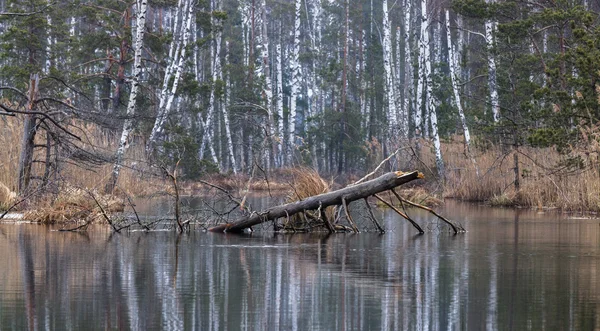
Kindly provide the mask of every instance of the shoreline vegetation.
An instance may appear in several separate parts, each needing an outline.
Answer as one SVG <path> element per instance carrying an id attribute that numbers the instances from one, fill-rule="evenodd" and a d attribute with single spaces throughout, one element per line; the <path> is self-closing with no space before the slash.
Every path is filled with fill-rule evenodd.
<path id="1" fill-rule="evenodd" d="M 0 152 L 0 209 L 23 211 L 40 222 L 65 222 L 70 219 L 103 220 L 119 230 L 111 218 L 120 218 L 119 210 L 134 210 L 133 198 L 163 196 L 173 201 L 168 221 L 182 231 L 186 224 L 205 216 L 224 223 L 241 214 L 256 212 L 245 207 L 248 194 L 260 192 L 270 195 L 297 190 L 294 173 L 316 171 L 317 181 L 327 182 L 333 191 L 357 182 L 369 173 L 371 179 L 396 171 L 422 173 L 426 178 L 401 188 L 417 202 L 429 204 L 449 198 L 499 206 L 600 213 L 600 28 L 599 5 L 555 2 L 543 3 L 543 11 L 527 2 L 509 2 L 453 0 L 447 3 L 408 0 L 400 2 L 284 1 L 108 1 L 97 7 L 93 2 L 0 0 Z M 185 205 L 184 195 L 204 196 L 200 212 Z M 230 209 L 223 214 L 222 207 L 208 202 L 216 196 Z M 367 197 L 359 202 L 370 208 Z"/>
<path id="2" fill-rule="evenodd" d="M 555 168 L 560 162 L 561 155 L 552 149 L 521 148 L 517 150 L 503 151 L 491 145 L 471 147 L 472 159 L 466 157 L 460 135 L 442 142 L 442 147 L 446 169 L 445 183 L 436 176 L 434 150 L 425 139 L 420 141 L 421 150 L 418 158 L 410 148 L 402 149 L 396 157 L 384 163 L 383 150 L 376 153 L 380 157 L 369 161 L 372 169 L 380 165 L 377 175 L 393 169 L 393 163 L 409 170 L 415 169 L 425 174 L 425 179 L 402 187 L 402 195 L 408 199 L 429 206 L 441 205 L 446 198 L 482 203 L 495 206 L 596 214 L 600 211 L 600 169 L 591 168 L 572 170 Z M 294 192 L 297 179 L 311 170 L 302 167 L 278 169 L 270 171 L 257 167 L 246 173 L 230 174 L 211 173 L 194 180 L 172 181 L 169 176 L 177 173 L 177 168 L 156 167 L 144 166 L 143 144 L 135 145 L 129 149 L 121 177 L 113 194 L 103 194 L 102 190 L 111 173 L 112 163 L 87 168 L 72 164 L 65 164 L 46 187 L 25 197 L 16 195 L 16 143 L 20 138 L 18 124 L 4 125 L 5 133 L 0 139 L 3 146 L 13 146 L 0 151 L 0 158 L 5 161 L 0 164 L 0 216 L 12 205 L 11 212 L 22 212 L 24 219 L 41 223 L 69 222 L 78 219 L 102 220 L 106 213 L 116 213 L 132 207 L 131 199 L 140 197 L 173 196 L 200 196 L 216 188 L 244 198 L 249 194 L 259 194 L 281 196 Z M 331 175 L 323 174 L 317 179 L 328 189 L 338 189 L 355 182 L 366 174 L 353 174 Z M 96 138 L 92 145 L 98 150 L 111 150 L 116 142 L 106 138 Z M 104 137 L 103 133 L 93 128 L 88 128 L 90 137 Z M 323 192 L 310 192 L 298 197 L 302 198 Z M 33 174 L 43 171 L 34 165 Z M 392 202 L 399 203 L 394 197 Z"/>

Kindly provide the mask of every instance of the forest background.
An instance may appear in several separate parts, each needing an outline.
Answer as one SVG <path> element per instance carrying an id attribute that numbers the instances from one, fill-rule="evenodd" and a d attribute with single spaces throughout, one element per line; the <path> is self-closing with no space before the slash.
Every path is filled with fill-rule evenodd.
<path id="1" fill-rule="evenodd" d="M 391 154 L 387 169 L 420 170 L 427 174 L 427 189 L 436 195 L 502 204 L 600 212 L 600 4 L 586 1 L 378 0 L 93 0 L 0 0 L 0 203 L 5 207 L 18 200 L 30 205 L 41 199 L 52 201 L 68 186 L 108 193 L 144 194 L 153 190 L 159 174 L 178 174 L 179 180 L 190 183 L 218 173 L 243 185 L 253 176 L 286 173 L 282 169 L 304 166 L 317 170 L 323 177 L 347 182 L 372 170 Z"/>

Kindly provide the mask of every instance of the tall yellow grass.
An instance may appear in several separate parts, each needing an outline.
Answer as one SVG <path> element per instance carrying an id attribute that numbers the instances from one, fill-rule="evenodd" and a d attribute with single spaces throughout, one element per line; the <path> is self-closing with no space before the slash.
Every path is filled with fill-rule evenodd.
<path id="1" fill-rule="evenodd" d="M 133 195 L 144 195 L 165 187 L 164 181 L 160 178 L 150 175 L 150 170 L 145 161 L 145 154 L 142 140 L 134 137 L 125 156 L 125 161 L 119 179 L 118 188 L 128 194 Z M 0 183 L 2 183 L 12 191 L 16 191 L 18 183 L 18 165 L 23 125 L 21 117 L 0 117 L 0 175 Z M 59 186 L 64 185 L 71 187 L 80 187 L 92 190 L 102 191 L 104 187 L 110 178 L 113 167 L 112 163 L 106 163 L 100 166 L 90 167 L 83 167 L 76 165 L 77 161 L 66 163 L 61 163 L 60 168 Z M 115 153 L 118 136 L 113 133 L 108 133 L 95 125 L 73 122 L 71 130 L 83 139 L 80 145 L 89 150 L 109 156 Z M 32 170 L 32 175 L 41 177 L 44 171 L 44 163 L 34 163 Z M 35 149 L 34 160 L 45 160 L 45 149 Z M 45 134 L 40 130 L 36 136 L 36 144 L 45 144 Z"/>
<path id="2" fill-rule="evenodd" d="M 443 154 L 446 162 L 447 178 L 444 196 L 465 200 L 478 201 L 486 201 L 493 204 L 543 208 L 555 208 L 571 211 L 600 211 L 600 170 L 597 160 L 589 160 L 588 167 L 575 171 L 557 171 L 556 167 L 562 157 L 554 148 L 539 149 L 520 146 L 518 150 L 503 151 L 499 148 L 492 146 L 485 149 L 472 148 L 472 154 L 476 162 L 478 171 L 473 163 L 464 153 L 461 137 L 455 137 L 454 141 L 448 142 L 443 145 Z M 518 157 L 520 189 L 515 189 L 515 169 L 514 157 L 516 153 Z M 432 156 L 428 155 L 425 157 L 432 160 Z"/>
<path id="3" fill-rule="evenodd" d="M 300 201 L 312 196 L 322 194 L 330 191 L 331 187 L 330 183 L 326 182 L 318 173 L 318 172 L 312 169 L 302 167 L 304 168 L 290 169 L 292 179 L 290 183 L 289 182 L 290 188 L 287 198 L 287 202 Z M 334 219 L 334 207 L 327 207 L 324 212 L 325 216 L 331 221 Z M 294 221 L 301 221 L 299 217 L 295 217 Z M 317 214 L 314 218 L 318 218 Z"/>

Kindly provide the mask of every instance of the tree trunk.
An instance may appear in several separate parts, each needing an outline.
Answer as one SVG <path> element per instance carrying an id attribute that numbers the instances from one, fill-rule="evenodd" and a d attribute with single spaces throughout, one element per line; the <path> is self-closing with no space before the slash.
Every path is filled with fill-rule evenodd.
<path id="1" fill-rule="evenodd" d="M 494 122 L 498 122 L 500 114 L 500 109 L 498 92 L 497 87 L 497 75 L 495 59 L 494 52 L 494 33 L 495 27 L 497 23 L 490 20 L 485 20 L 485 38 L 487 50 L 488 78 L 488 82 L 490 102 L 492 109 L 492 113 Z M 493 0 L 486 0 L 486 3 L 493 3 Z"/>
<path id="2" fill-rule="evenodd" d="M 296 113 L 297 99 L 300 92 L 301 69 L 299 61 L 300 45 L 300 38 L 301 0 L 295 0 L 295 4 L 294 37 L 291 64 L 292 75 L 291 80 L 291 87 L 290 110 L 288 121 L 288 138 L 287 159 L 288 165 L 292 165 L 295 145 L 296 117 Z"/>
<path id="3" fill-rule="evenodd" d="M 385 80 L 386 92 L 386 100 L 388 111 L 387 122 L 388 120 L 388 136 L 390 140 L 396 135 L 397 131 L 398 122 L 397 118 L 395 84 L 393 77 L 392 62 L 393 64 L 391 33 L 391 29 L 388 11 L 387 0 L 383 0 L 383 59 Z"/>
<path id="4" fill-rule="evenodd" d="M 224 119 L 226 139 L 227 139 L 227 150 L 230 161 L 231 169 L 235 175 L 238 171 L 234 152 L 234 148 L 232 138 L 230 126 L 229 112 L 228 109 L 230 101 L 231 86 L 230 81 L 230 75 L 228 71 L 227 73 L 225 85 L 225 99 L 222 106 L 222 115 Z M 225 63 L 227 64 L 229 61 L 229 41 L 226 41 L 225 53 Z"/>
<path id="5" fill-rule="evenodd" d="M 243 217 L 233 222 L 216 226 L 209 229 L 209 231 L 216 232 L 241 232 L 245 229 L 264 222 L 271 221 L 309 210 L 323 210 L 327 207 L 334 205 L 342 205 L 344 199 L 346 203 L 366 198 L 375 194 L 389 190 L 411 181 L 423 177 L 416 171 L 408 173 L 396 172 L 391 172 L 369 181 L 356 185 L 347 187 L 339 190 L 310 197 L 304 200 L 273 207 L 261 212 L 253 213 L 249 216 Z"/>
<path id="6" fill-rule="evenodd" d="M 195 17 L 194 12 L 194 6 L 191 0 L 180 0 L 175 16 L 173 35 L 178 37 L 172 41 L 169 52 L 169 64 L 167 67 L 163 81 L 163 85 L 160 96 L 158 113 L 146 147 L 147 153 L 152 153 L 158 140 L 162 133 L 178 84 L 183 68 L 186 50 L 191 31 L 191 26 L 192 18 Z M 179 16 L 181 16 L 182 26 L 182 31 L 178 33 L 177 29 L 179 20 Z M 169 91 L 169 85 L 172 81 L 171 89 Z M 181 42 L 181 35 L 183 35 L 183 42 Z"/>
<path id="7" fill-rule="evenodd" d="M 404 66 L 405 70 L 404 81 L 404 95 L 402 109 L 403 107 L 403 118 L 401 119 L 401 123 L 405 136 L 409 137 L 408 131 L 411 106 L 410 108 L 411 102 L 414 98 L 413 91 L 414 82 L 412 56 L 410 38 L 410 27 L 412 0 L 406 0 L 404 12 L 404 35 L 405 59 Z"/>
<path id="8" fill-rule="evenodd" d="M 432 134 L 434 142 L 434 147 L 436 159 L 436 165 L 439 176 L 442 180 L 445 176 L 444 164 L 441 152 L 441 147 L 438 130 L 436 107 L 436 99 L 433 93 L 432 58 L 429 45 L 428 31 L 425 31 L 424 53 L 425 71 L 426 98 L 427 102 L 426 107 L 426 114 L 428 114 L 430 119 Z M 426 24 L 430 21 L 428 16 L 425 11 L 424 20 Z M 436 47 L 436 51 L 440 48 Z M 427 123 L 424 124 L 427 128 Z"/>
<path id="9" fill-rule="evenodd" d="M 269 43 L 267 25 L 267 13 L 266 0 L 262 0 L 261 5 L 261 43 L 262 41 L 261 50 L 261 61 L 262 73 L 264 80 L 263 94 L 265 107 L 267 110 L 268 120 L 266 126 L 267 131 L 269 135 L 271 149 L 270 152 L 270 157 L 266 159 L 268 168 L 270 167 L 270 163 L 273 162 L 276 155 L 276 145 L 274 139 L 274 119 L 272 107 L 273 97 L 271 74 L 269 63 L 270 63 L 269 54 Z"/>
<path id="10" fill-rule="evenodd" d="M 282 52 L 281 39 L 281 35 L 275 47 L 275 54 L 277 67 L 276 72 L 277 70 L 276 77 L 277 81 L 276 86 L 277 95 L 276 100 L 276 104 L 278 120 L 278 124 L 276 128 L 276 136 L 277 154 L 275 158 L 280 166 L 283 166 L 283 162 L 287 160 L 284 157 L 284 125 L 283 82 L 283 56 Z M 282 27 L 280 26 L 280 32 Z"/>
<path id="11" fill-rule="evenodd" d="M 418 76 L 416 100 L 416 107 L 414 115 L 415 127 L 415 136 L 417 140 L 422 136 L 423 130 L 422 111 L 423 91 L 423 87 L 425 83 L 425 59 L 426 55 L 425 48 L 425 44 L 428 43 L 427 21 L 426 14 L 427 16 L 426 0 L 421 0 L 421 16 L 420 33 L 419 44 L 418 67 Z"/>
<path id="12" fill-rule="evenodd" d="M 465 148 L 467 153 L 469 153 L 470 139 L 470 134 L 462 106 L 461 102 L 460 91 L 459 83 L 457 77 L 458 77 L 457 66 L 457 57 L 452 42 L 450 26 L 450 18 L 449 11 L 447 8 L 445 13 L 446 23 L 446 29 L 448 49 L 448 59 L 450 70 L 450 76 L 452 84 L 454 98 L 456 107 L 457 107 L 463 131 L 464 137 Z"/>
<path id="13" fill-rule="evenodd" d="M 18 167 L 18 192 L 20 195 L 24 195 L 28 189 L 31 177 L 31 169 L 33 161 L 34 143 L 37 127 L 37 117 L 33 114 L 26 114 L 24 120 L 23 135 L 21 143 L 21 152 Z M 39 78 L 39 74 L 30 74 L 30 83 L 28 95 L 28 111 L 34 111 L 35 107 L 35 102 L 38 92 Z"/>
<path id="14" fill-rule="evenodd" d="M 138 0 L 136 3 L 136 28 L 134 44 L 134 60 L 133 75 L 131 79 L 131 89 L 128 102 L 125 121 L 123 125 L 122 133 L 117 151 L 115 157 L 115 163 L 110 180 L 105 189 L 105 192 L 111 193 L 116 185 L 119 176 L 120 170 L 125 152 L 129 145 L 128 142 L 129 136 L 133 129 L 133 122 L 140 78 L 142 71 L 142 52 L 147 10 L 147 0 Z"/>
<path id="15" fill-rule="evenodd" d="M 217 93 L 216 86 L 217 82 L 222 76 L 222 70 L 220 60 L 222 33 L 219 27 L 215 34 L 215 38 L 213 41 L 213 47 L 212 56 L 213 60 L 212 71 L 212 82 L 213 84 L 211 93 L 209 99 L 209 104 L 207 110 L 207 118 L 204 127 L 203 136 L 199 153 L 199 158 L 203 160 L 204 156 L 205 146 L 208 146 L 214 164 L 220 168 L 220 164 L 214 149 L 213 138 L 214 131 L 213 130 L 213 121 L 216 114 L 215 106 L 217 98 Z M 215 0 L 212 5 L 212 10 L 220 10 L 220 0 Z M 215 19 L 213 18 L 212 26 L 215 27 L 216 23 Z M 199 120 L 202 120 L 201 114 L 199 114 Z"/>

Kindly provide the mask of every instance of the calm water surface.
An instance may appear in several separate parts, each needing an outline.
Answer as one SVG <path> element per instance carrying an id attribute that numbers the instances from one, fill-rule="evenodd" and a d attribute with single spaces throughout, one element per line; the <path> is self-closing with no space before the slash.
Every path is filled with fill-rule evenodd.
<path id="1" fill-rule="evenodd" d="M 437 230 L 418 237 L 413 229 L 387 210 L 381 216 L 389 231 L 384 235 L 371 233 L 326 235 L 322 234 L 275 235 L 263 232 L 245 236 L 204 233 L 198 230 L 179 236 L 171 231 L 112 234 L 107 227 L 96 227 L 83 234 L 56 232 L 47 227 L 35 225 L 0 225 L 0 330 L 166 329 L 177 330 L 459 330 L 600 330 L 600 219 L 571 219 L 565 215 L 496 209 L 449 202 L 441 211 L 447 216 L 463 223 L 469 232 L 455 236 Z M 416 220 L 433 228 L 437 226 L 427 215 L 412 211 Z"/>

